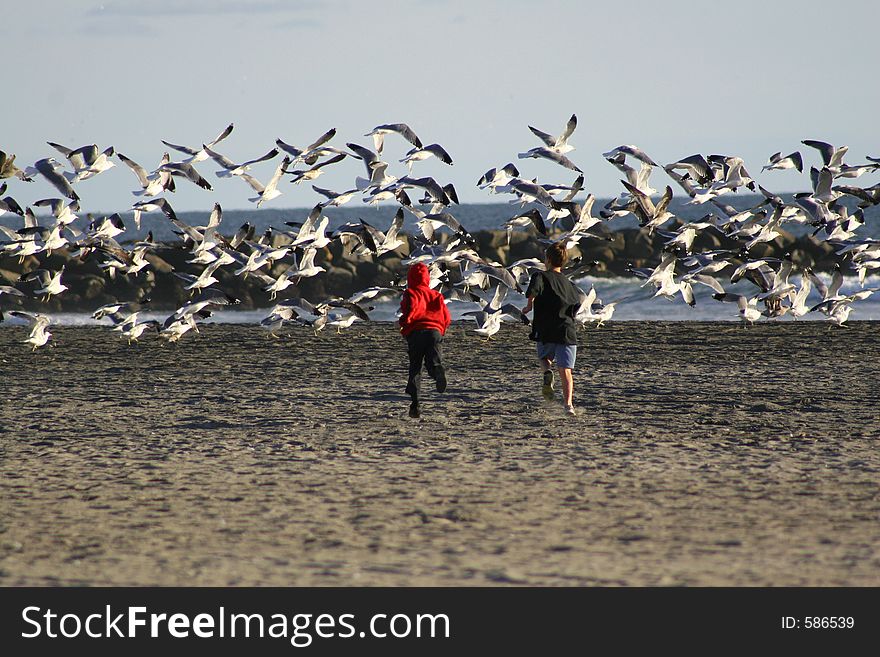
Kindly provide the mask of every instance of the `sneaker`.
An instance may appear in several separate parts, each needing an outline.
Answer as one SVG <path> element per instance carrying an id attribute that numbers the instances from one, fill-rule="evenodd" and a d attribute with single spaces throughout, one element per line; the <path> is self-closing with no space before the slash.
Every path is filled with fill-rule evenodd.
<path id="1" fill-rule="evenodd" d="M 575 409 L 573 405 L 567 405 L 565 408 L 566 413 L 570 415 L 576 415 L 576 413 Z"/>
<path id="2" fill-rule="evenodd" d="M 420 410 L 418 402 L 412 402 L 409 409 L 409 417 L 414 418 L 420 418 Z"/>
<path id="3" fill-rule="evenodd" d="M 447 381 L 446 377 L 445 370 L 441 365 L 436 370 L 435 374 L 435 378 L 436 388 L 437 392 L 442 393 L 446 391 L 447 387 Z"/>
<path id="4" fill-rule="evenodd" d="M 546 370 L 543 374 L 543 378 L 542 393 L 545 399 L 549 400 L 553 400 L 553 374 L 552 370 Z"/>

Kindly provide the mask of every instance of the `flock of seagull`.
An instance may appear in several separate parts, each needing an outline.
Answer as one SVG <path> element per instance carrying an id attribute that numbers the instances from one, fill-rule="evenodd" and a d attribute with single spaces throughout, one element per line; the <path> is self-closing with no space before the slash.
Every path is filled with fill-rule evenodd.
<path id="1" fill-rule="evenodd" d="M 102 150 L 95 144 L 74 148 L 47 141 L 67 162 L 48 156 L 20 170 L 13 156 L 0 151 L 0 214 L 20 215 L 23 225 L 17 229 L 0 226 L 0 256 L 23 259 L 67 248 L 72 258 L 95 258 L 107 277 L 136 276 L 150 266 L 148 255 L 160 247 L 151 237 L 124 246 L 116 239 L 127 230 L 120 212 L 91 219 L 86 226 L 76 226 L 84 182 L 115 166 L 114 158 L 131 170 L 137 182 L 129 211 L 140 228 L 141 213 L 159 211 L 174 226 L 194 272 L 173 272 L 192 298 L 161 322 L 139 318 L 150 299 L 113 302 L 93 311 L 94 319 L 106 319 L 132 344 L 149 330 L 174 343 L 220 309 L 240 302 L 223 290 L 217 275 L 219 268 L 259 280 L 272 300 L 288 289 L 292 297 L 277 301 L 261 323 L 274 338 L 285 324 L 309 325 L 316 332 L 330 326 L 340 331 L 358 320 L 370 320 L 371 303 L 401 295 L 406 272 L 387 286 L 366 288 L 347 298 L 333 297 L 312 303 L 295 293 L 298 282 L 325 272 L 315 256 L 333 241 L 340 241 L 348 254 L 375 258 L 408 247 L 402 266 L 423 261 L 429 268 L 432 287 L 441 290 L 448 303 L 463 302 L 477 309 L 462 313 L 475 319 L 475 333 L 490 339 L 505 319 L 529 323 L 517 304 L 532 273 L 545 267 L 539 259 L 524 259 L 505 265 L 479 255 L 474 237 L 451 213 L 459 198 L 453 184 L 412 175 L 418 163 L 432 157 L 451 167 L 453 159 L 439 143 L 425 144 L 407 124 L 390 122 L 371 129 L 372 147 L 349 141 L 341 148 L 330 145 L 337 132 L 332 128 L 303 148 L 278 139 L 265 155 L 237 162 L 220 151 L 233 130 L 232 123 L 213 139 L 195 147 L 163 141 L 168 150 L 151 171 L 111 147 Z M 669 209 L 674 190 L 667 184 L 661 193 L 650 185 L 656 162 L 635 145 L 621 145 L 602 155 L 623 174 L 623 192 L 593 215 L 595 196 L 575 200 L 584 189 L 584 172 L 570 158 L 577 117 L 572 115 L 558 136 L 528 126 L 542 144 L 518 154 L 518 159 L 543 158 L 577 175 L 573 182 L 554 184 L 523 177 L 513 162 L 485 171 L 476 185 L 494 195 L 510 195 L 515 214 L 503 224 L 507 231 L 528 230 L 544 245 L 562 241 L 571 249 L 591 240 L 606 240 L 608 232 L 595 229 L 617 217 L 635 215 L 642 229 L 664 240 L 662 261 L 654 268 L 627 268 L 658 296 L 695 305 L 693 285 L 709 286 L 716 301 L 736 303 L 742 322 L 819 312 L 839 326 L 847 320 L 854 304 L 877 290 L 864 287 L 866 275 L 880 268 L 880 241 L 856 236 L 867 208 L 880 203 L 880 183 L 864 188 L 842 182 L 880 170 L 880 157 L 853 165 L 843 162 L 848 148 L 808 139 L 801 143 L 817 152 L 818 163 L 809 169 L 810 189 L 788 202 L 756 183 L 738 156 L 695 154 L 663 166 L 665 173 L 689 198 L 688 203 L 711 208 L 698 222 L 680 223 Z M 176 215 L 167 196 L 179 184 L 192 184 L 210 192 L 214 187 L 197 167 L 213 161 L 217 179 L 241 179 L 254 194 L 247 199 L 259 207 L 281 195 L 280 182 L 311 183 L 331 167 L 351 157 L 365 168 L 349 190 L 336 191 L 311 185 L 320 198 L 303 223 L 287 222 L 287 243 L 279 245 L 246 222 L 228 237 L 221 233 L 222 208 L 215 203 L 205 225 L 189 225 Z M 806 224 L 814 228 L 813 236 L 832 245 L 839 260 L 829 282 L 807 268 L 798 268 L 787 254 L 781 258 L 751 257 L 753 247 L 779 238 L 785 224 Z M 31 296 L 46 300 L 67 290 L 61 270 L 36 269 L 0 286 L 0 310 L 9 298 Z M 384 231 L 361 219 L 328 232 L 329 220 L 322 210 L 347 203 L 357 197 L 370 206 L 387 201 L 399 206 L 390 226 Z M 593 286 L 583 297 L 575 319 L 583 324 L 603 325 L 627 297 L 603 303 Z M 7 191 L 8 181 L 29 182 L 40 175 L 61 195 L 22 206 Z M 50 316 L 11 309 L 8 313 L 32 325 L 26 343 L 36 349 L 50 342 Z M 402 141 L 407 149 L 397 163 L 408 167 L 405 175 L 393 176 L 383 156 L 386 139 Z M 772 154 L 762 170 L 805 169 L 801 152 Z M 706 231 L 734 240 L 738 248 L 694 251 L 695 240 Z M 726 204 L 723 197 L 744 188 L 760 194 L 760 203 L 743 211 Z M 281 157 L 273 174 L 264 184 L 250 172 L 254 165 Z M 597 264 L 575 257 L 564 272 L 576 280 Z M 845 271 L 857 273 L 863 289 L 848 295 L 840 293 Z M 723 287 L 727 269 L 730 282 L 749 281 L 754 287 L 750 294 L 733 294 Z M 415 218 L 419 231 L 411 236 L 401 231 L 407 212 Z M 52 211 L 49 223 L 40 223 L 33 207 Z M 822 299 L 807 303 L 814 288 Z"/>

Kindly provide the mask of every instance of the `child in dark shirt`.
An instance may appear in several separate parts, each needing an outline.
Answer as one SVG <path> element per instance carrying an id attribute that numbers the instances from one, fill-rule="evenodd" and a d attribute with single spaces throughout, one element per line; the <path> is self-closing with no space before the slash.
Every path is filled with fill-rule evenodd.
<path id="1" fill-rule="evenodd" d="M 552 367 L 554 362 L 561 378 L 563 403 L 568 413 L 574 415 L 572 371 L 575 363 L 577 351 L 577 326 L 574 318 L 581 301 L 581 292 L 561 271 L 568 258 L 564 243 L 559 242 L 548 247 L 545 256 L 546 271 L 536 272 L 532 277 L 526 293 L 528 300 L 522 312 L 527 313 L 534 309 L 533 328 L 530 337 L 537 341 L 537 354 L 544 372 L 542 391 L 547 400 L 553 399 L 553 378 Z"/>

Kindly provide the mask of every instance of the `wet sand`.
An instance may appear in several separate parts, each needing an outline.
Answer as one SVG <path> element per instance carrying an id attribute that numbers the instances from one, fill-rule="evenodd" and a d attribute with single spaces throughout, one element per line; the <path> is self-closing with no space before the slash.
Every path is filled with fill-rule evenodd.
<path id="1" fill-rule="evenodd" d="M 584 331 L 576 373 L 575 419 L 539 398 L 540 377 L 524 327 L 508 325 L 487 343 L 464 325 L 453 325 L 445 343 L 451 389 L 440 397 L 424 379 L 423 419 L 410 421 L 403 389 L 406 359 L 402 341 L 390 325 L 358 325 L 339 335 L 294 328 L 272 341 L 260 327 L 212 325 L 172 346 L 151 337 L 129 348 L 117 334 L 101 328 L 53 327 L 55 346 L 30 353 L 24 327 L 0 327 L 0 585 L 503 585 L 880 586 L 880 412 L 876 404 L 880 325 L 862 322 L 831 331 L 826 323 L 717 324 L 620 322 Z"/>

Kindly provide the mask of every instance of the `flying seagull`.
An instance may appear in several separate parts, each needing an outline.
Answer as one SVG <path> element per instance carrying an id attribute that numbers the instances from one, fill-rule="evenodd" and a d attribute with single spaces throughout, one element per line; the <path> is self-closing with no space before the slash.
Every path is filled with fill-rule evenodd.
<path id="1" fill-rule="evenodd" d="M 418 149 L 422 147 L 422 143 L 418 137 L 410 127 L 402 123 L 384 124 L 377 126 L 370 132 L 365 134 L 365 136 L 373 136 L 375 151 L 381 155 L 384 143 L 384 136 L 389 134 L 396 133 L 400 135 Z"/>
<path id="2" fill-rule="evenodd" d="M 577 126 L 577 118 L 575 114 L 572 114 L 563 132 L 558 136 L 552 136 L 531 126 L 528 127 L 536 136 L 544 142 L 547 148 L 560 155 L 574 149 L 567 141 Z"/>
<path id="3" fill-rule="evenodd" d="M 196 149 L 186 146 L 173 144 L 162 139 L 162 143 L 173 149 L 191 156 L 183 162 L 188 163 L 199 162 L 208 159 L 209 155 L 205 150 L 204 146 L 200 149 Z M 207 142 L 207 146 L 212 147 L 230 135 L 234 127 L 231 122 L 214 140 Z"/>

